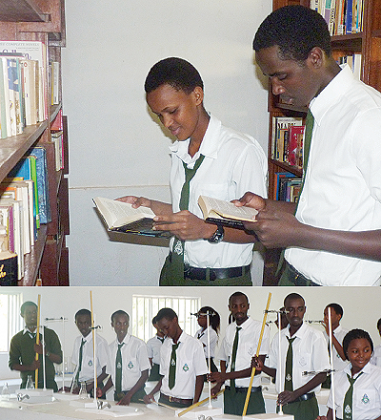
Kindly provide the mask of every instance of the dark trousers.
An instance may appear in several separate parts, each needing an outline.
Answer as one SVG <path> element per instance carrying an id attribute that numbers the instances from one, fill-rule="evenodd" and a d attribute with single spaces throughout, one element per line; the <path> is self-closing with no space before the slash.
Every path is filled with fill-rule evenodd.
<path id="1" fill-rule="evenodd" d="M 134 403 L 143 403 L 144 405 L 144 401 L 143 400 L 146 395 L 145 389 L 144 387 L 135 392 L 134 394 L 131 398 L 131 402 Z M 122 391 L 119 393 L 114 392 L 114 401 L 119 401 L 129 392 L 127 391 Z"/>
<path id="2" fill-rule="evenodd" d="M 278 286 L 320 286 L 311 280 L 307 278 L 297 271 L 293 266 L 286 262 L 285 262 L 284 266 L 284 270 L 279 281 Z"/>
<path id="3" fill-rule="evenodd" d="M 245 404 L 247 393 L 247 388 L 237 388 L 234 390 L 229 387 L 225 387 L 224 396 L 224 414 L 231 414 L 233 415 L 242 416 Z M 265 404 L 261 389 L 256 392 L 251 392 L 248 406 L 246 414 L 258 414 L 266 412 L 265 408 Z"/>
<path id="4" fill-rule="evenodd" d="M 293 402 L 286 405 L 282 407 L 283 413 L 286 414 L 290 414 L 294 416 L 294 420 L 314 420 L 318 417 L 319 413 L 318 405 L 316 397 L 314 397 L 309 400 L 297 402 Z"/>

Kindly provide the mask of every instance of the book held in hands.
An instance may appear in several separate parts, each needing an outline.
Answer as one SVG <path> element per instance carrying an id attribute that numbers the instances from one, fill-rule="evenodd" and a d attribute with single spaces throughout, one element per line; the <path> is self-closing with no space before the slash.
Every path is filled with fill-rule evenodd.
<path id="1" fill-rule="evenodd" d="M 212 223 L 221 224 L 225 226 L 241 229 L 245 229 L 242 221 L 254 222 L 258 211 L 252 208 L 243 206 L 242 207 L 238 207 L 234 204 L 230 202 L 209 197 L 203 196 L 199 196 L 198 203 L 202 211 L 205 221 Z"/>
<path id="2" fill-rule="evenodd" d="M 141 206 L 136 209 L 132 207 L 132 204 L 102 197 L 97 197 L 92 200 L 96 206 L 99 213 L 105 222 L 109 231 L 113 231 L 125 233 L 130 233 L 145 236 L 161 237 L 169 236 L 169 233 L 165 231 L 156 231 L 152 229 L 154 224 L 153 219 L 156 216 L 150 208 Z"/>

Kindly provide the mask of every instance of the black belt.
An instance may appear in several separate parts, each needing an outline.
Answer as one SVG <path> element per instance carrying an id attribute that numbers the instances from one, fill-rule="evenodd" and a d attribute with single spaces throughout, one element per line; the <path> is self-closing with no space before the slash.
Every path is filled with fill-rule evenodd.
<path id="1" fill-rule="evenodd" d="M 202 268 L 192 267 L 186 264 L 185 263 L 184 270 L 184 277 L 193 280 L 205 280 L 214 281 L 218 279 L 226 279 L 244 276 L 246 274 L 250 272 L 250 265 L 242 266 L 238 267 L 218 268 Z"/>
<path id="2" fill-rule="evenodd" d="M 235 392 L 240 393 L 247 393 L 248 389 L 248 387 L 235 387 Z M 251 393 L 260 392 L 262 389 L 262 387 L 260 386 L 256 387 L 252 387 L 251 389 Z M 227 390 L 229 390 L 232 388 L 229 386 L 225 386 L 226 391 Z"/>
<path id="3" fill-rule="evenodd" d="M 290 404 L 295 403 L 293 402 L 298 402 L 305 401 L 309 400 L 315 397 L 315 393 L 313 392 L 309 393 L 307 393 L 302 395 L 296 399 L 289 403 Z"/>
<path id="4" fill-rule="evenodd" d="M 307 278 L 299 272 L 290 264 L 286 261 L 285 269 L 283 274 L 282 275 L 288 276 L 286 278 L 297 286 L 320 286 L 308 278 Z"/>
<path id="5" fill-rule="evenodd" d="M 187 405 L 192 404 L 193 400 L 191 399 L 183 399 L 175 397 L 164 395 L 166 394 L 160 393 L 160 398 L 162 398 L 168 401 L 178 403 L 183 405 Z"/>

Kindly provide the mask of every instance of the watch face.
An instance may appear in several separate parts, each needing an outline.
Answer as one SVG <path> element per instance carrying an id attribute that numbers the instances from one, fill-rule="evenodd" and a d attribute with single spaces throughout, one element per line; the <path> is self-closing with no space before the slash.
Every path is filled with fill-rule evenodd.
<path id="1" fill-rule="evenodd" d="M 222 241 L 224 236 L 224 229 L 222 225 L 217 225 L 217 229 L 210 239 L 209 237 L 208 241 L 211 243 L 218 243 Z"/>

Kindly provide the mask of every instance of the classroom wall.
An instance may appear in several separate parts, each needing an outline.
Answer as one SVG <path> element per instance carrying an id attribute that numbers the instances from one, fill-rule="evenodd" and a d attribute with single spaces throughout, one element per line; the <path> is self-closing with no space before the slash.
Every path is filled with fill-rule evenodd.
<path id="1" fill-rule="evenodd" d="M 63 327 L 61 322 L 47 325 L 56 331 L 64 345 L 65 357 L 70 357 L 74 340 L 79 333 L 74 323 L 74 315 L 79 308 L 90 308 L 90 291 L 92 292 L 93 308 L 96 319 L 96 323 L 102 326 L 101 334 L 110 342 L 115 338 L 115 334 L 110 324 L 110 316 L 115 310 L 123 309 L 132 315 L 132 294 L 145 295 L 200 297 L 202 306 L 211 306 L 220 314 L 221 320 L 220 344 L 224 336 L 229 313 L 227 305 L 229 296 L 238 290 L 234 287 L 228 287 L 218 288 L 218 294 L 215 288 L 207 287 L 202 289 L 190 287 L 173 288 L 169 287 L 110 287 L 46 288 L 21 288 L 24 301 L 30 300 L 37 302 L 38 294 L 41 294 L 41 319 L 47 318 L 67 318 L 65 325 L 65 339 L 63 335 Z M 261 288 L 243 287 L 238 289 L 249 296 L 250 306 L 249 315 L 262 323 L 266 306 L 270 294 L 270 310 L 278 310 L 283 304 L 284 299 L 290 292 L 297 292 L 305 298 L 307 309 L 305 320 L 322 320 L 325 306 L 330 303 L 335 302 L 341 304 L 344 310 L 344 314 L 341 324 L 345 329 L 362 328 L 369 332 L 376 347 L 381 341 L 376 327 L 377 321 L 381 316 L 379 305 L 381 297 L 381 288 L 335 287 L 329 288 L 329 294 L 326 288 L 285 288 L 271 287 Z M 0 356 L 0 380 L 19 375 L 9 371 L 8 364 L 8 354 L 3 352 Z M 271 330 L 271 338 L 277 331 L 273 322 L 276 318 L 275 314 L 271 313 L 267 317 Z M 4 293 L 20 291 L 20 289 L 8 288 Z M 131 316 L 130 331 L 135 321 Z M 316 328 L 322 330 L 321 325 L 311 324 Z"/>
<path id="2" fill-rule="evenodd" d="M 192 62 L 201 73 L 205 84 L 205 106 L 227 125 L 254 136 L 267 151 L 268 123 L 266 81 L 260 80 L 253 62 L 252 39 L 259 24 L 271 10 L 271 2 L 262 0 L 160 0 L 106 0 L 88 1 L 66 0 L 67 46 L 62 52 L 64 112 L 68 116 L 69 130 L 69 192 L 71 233 L 67 240 L 70 251 L 70 280 L 72 285 L 157 285 L 159 272 L 167 252 L 166 244 L 144 240 L 142 245 L 136 245 L 136 238 L 128 239 L 108 235 L 94 210 L 91 197 L 102 196 L 113 198 L 125 195 L 144 195 L 165 201 L 169 200 L 168 179 L 170 160 L 168 147 L 173 140 L 162 129 L 147 108 L 143 87 L 146 74 L 155 62 L 169 56 L 180 56 Z M 260 284 L 262 277 L 262 258 L 257 253 L 253 267 L 254 281 Z"/>

